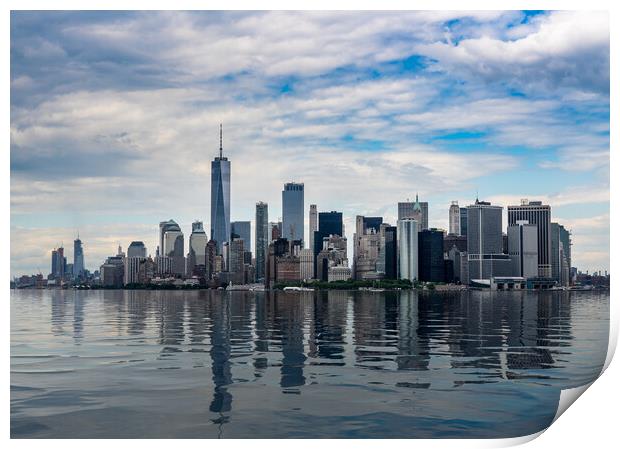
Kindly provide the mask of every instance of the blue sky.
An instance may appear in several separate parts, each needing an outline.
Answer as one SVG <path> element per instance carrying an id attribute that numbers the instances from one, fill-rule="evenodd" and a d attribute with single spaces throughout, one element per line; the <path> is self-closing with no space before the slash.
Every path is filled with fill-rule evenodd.
<path id="1" fill-rule="evenodd" d="M 582 270 L 609 269 L 609 23 L 607 14 L 583 12 L 438 12 L 11 12 L 11 275 L 49 270 L 50 250 L 63 242 L 71 259 L 72 241 L 78 230 L 85 246 L 86 266 L 95 270 L 119 243 L 125 248 L 132 240 L 143 240 L 152 255 L 155 251 L 158 221 L 175 218 L 188 236 L 193 219 L 203 220 L 208 228 L 210 162 L 218 148 L 218 123 L 224 122 L 224 152 L 232 161 L 232 220 L 253 220 L 256 201 L 268 201 L 271 221 L 280 216 L 282 183 L 294 180 L 306 183 L 306 207 L 315 202 L 320 210 L 343 210 L 348 231 L 352 232 L 356 214 L 380 215 L 394 224 L 397 202 L 416 196 L 430 204 L 430 226 L 447 228 L 449 202 L 469 205 L 476 196 L 507 207 L 525 197 L 551 203 L 553 218 L 573 231 L 573 264 Z"/>

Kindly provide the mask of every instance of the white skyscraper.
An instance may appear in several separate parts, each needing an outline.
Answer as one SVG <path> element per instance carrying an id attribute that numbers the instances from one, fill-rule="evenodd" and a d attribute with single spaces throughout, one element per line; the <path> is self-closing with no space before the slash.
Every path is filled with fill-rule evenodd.
<path id="1" fill-rule="evenodd" d="M 309 243 L 308 247 L 312 249 L 314 248 L 314 232 L 318 230 L 318 219 L 317 204 L 311 204 L 309 214 Z"/>
<path id="2" fill-rule="evenodd" d="M 413 281 L 418 279 L 418 221 L 411 218 L 406 218 L 398 221 L 398 231 L 397 231 L 399 250 L 399 259 L 400 279 L 407 279 Z"/>
<path id="3" fill-rule="evenodd" d="M 453 201 L 449 209 L 449 234 L 456 235 L 461 235 L 460 216 L 460 209 L 457 201 Z"/>

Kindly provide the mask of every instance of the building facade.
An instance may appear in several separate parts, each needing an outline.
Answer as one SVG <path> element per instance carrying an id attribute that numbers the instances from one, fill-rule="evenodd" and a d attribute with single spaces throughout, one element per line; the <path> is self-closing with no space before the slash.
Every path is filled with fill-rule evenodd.
<path id="1" fill-rule="evenodd" d="M 403 218 L 398 221 L 398 236 L 399 258 L 399 278 L 414 281 L 418 280 L 418 221 L 412 218 Z"/>
<path id="2" fill-rule="evenodd" d="M 82 243 L 78 236 L 74 241 L 73 266 L 73 277 L 78 278 L 82 277 L 84 274 L 85 265 L 84 264 L 84 257 Z"/>
<path id="3" fill-rule="evenodd" d="M 492 205 L 488 202 L 481 201 L 477 199 L 475 204 L 468 206 L 467 237 L 468 269 L 470 281 L 484 279 L 489 279 L 494 276 L 511 276 L 511 264 L 509 255 L 503 253 L 502 221 L 502 207 Z"/>
<path id="4" fill-rule="evenodd" d="M 263 202 L 256 203 L 255 224 L 255 236 L 256 256 L 255 254 L 256 264 L 255 270 L 256 276 L 256 281 L 259 282 L 264 281 L 266 258 L 270 240 L 269 236 L 268 219 L 268 204 Z"/>
<path id="5" fill-rule="evenodd" d="M 428 228 L 428 202 L 419 202 L 417 193 L 415 202 L 398 202 L 398 220 L 409 218 L 413 218 L 418 222 L 420 231 Z"/>
<path id="6" fill-rule="evenodd" d="M 251 245 L 251 221 L 235 221 L 231 223 L 231 237 L 237 236 L 237 238 L 241 238 L 244 243 L 244 250 L 252 252 Z"/>
<path id="7" fill-rule="evenodd" d="M 512 276 L 527 278 L 533 278 L 538 277 L 538 237 L 537 226 L 530 224 L 525 220 L 519 220 L 517 223 L 508 227 L 508 250 L 512 263 Z"/>
<path id="8" fill-rule="evenodd" d="M 297 240 L 304 241 L 304 184 L 291 182 L 285 184 L 282 193 L 282 237 L 290 241 Z"/>
<path id="9" fill-rule="evenodd" d="M 461 235 L 461 228 L 460 223 L 461 225 L 460 214 L 460 208 L 457 201 L 452 201 L 451 205 L 449 209 L 449 235 Z"/>
<path id="10" fill-rule="evenodd" d="M 314 247 L 314 232 L 318 231 L 318 213 L 316 204 L 311 204 L 309 211 L 309 234 L 308 238 L 309 242 L 308 249 L 309 247 L 312 251 Z"/>
<path id="11" fill-rule="evenodd" d="M 549 205 L 543 205 L 541 201 L 529 201 L 524 198 L 519 206 L 508 206 L 508 226 L 514 225 L 519 221 L 526 220 L 529 224 L 538 226 L 538 276 L 542 278 L 552 278 L 551 259 L 551 241 L 550 236 L 551 220 L 551 209 Z"/>
<path id="12" fill-rule="evenodd" d="M 444 246 L 443 239 L 445 231 L 433 228 L 420 231 L 418 235 L 418 268 L 419 280 L 425 282 L 445 282 Z"/>

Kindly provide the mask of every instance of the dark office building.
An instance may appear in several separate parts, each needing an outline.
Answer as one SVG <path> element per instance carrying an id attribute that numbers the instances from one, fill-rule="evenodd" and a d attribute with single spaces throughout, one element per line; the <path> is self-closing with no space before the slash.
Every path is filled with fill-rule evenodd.
<path id="1" fill-rule="evenodd" d="M 445 282 L 445 272 L 443 240 L 443 231 L 433 228 L 419 232 L 418 237 L 418 277 L 421 282 Z"/>
<path id="2" fill-rule="evenodd" d="M 397 279 L 398 277 L 397 241 L 397 227 L 391 226 L 386 228 L 385 229 L 385 279 Z"/>

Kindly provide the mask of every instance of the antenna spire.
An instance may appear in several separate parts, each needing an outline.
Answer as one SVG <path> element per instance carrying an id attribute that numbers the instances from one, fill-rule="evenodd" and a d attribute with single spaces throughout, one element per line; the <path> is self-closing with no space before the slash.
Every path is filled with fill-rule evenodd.
<path id="1" fill-rule="evenodd" d="M 222 143 L 222 123 L 220 123 L 220 149 L 219 147 L 220 155 L 220 160 L 222 157 L 223 146 Z"/>

